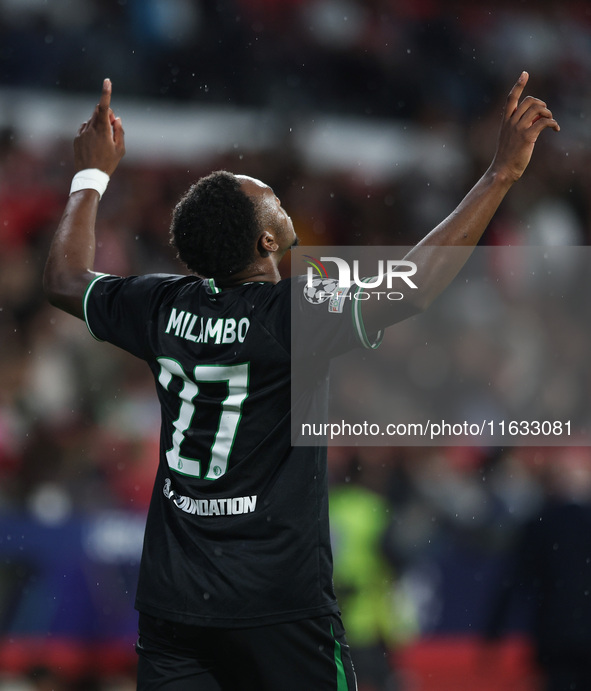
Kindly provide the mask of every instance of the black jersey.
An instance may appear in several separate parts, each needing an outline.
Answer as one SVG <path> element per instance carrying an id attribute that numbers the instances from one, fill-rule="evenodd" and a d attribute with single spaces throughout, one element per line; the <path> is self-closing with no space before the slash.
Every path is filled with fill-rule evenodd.
<path id="1" fill-rule="evenodd" d="M 295 447 L 291 445 L 291 370 L 292 328 L 291 279 L 275 283 L 253 283 L 222 291 L 211 282 L 193 276 L 151 275 L 125 278 L 102 275 L 89 284 L 84 301 L 85 319 L 93 337 L 110 342 L 145 360 L 152 370 L 162 411 L 160 458 L 147 520 L 136 602 L 139 612 L 186 624 L 232 627 L 289 621 L 335 612 L 328 520 L 326 450 L 322 447 Z M 329 303 L 313 304 L 305 294 L 304 281 L 293 309 L 293 343 L 314 352 L 307 385 L 298 390 L 296 406 L 304 410 L 326 406 L 329 359 L 358 345 L 370 345 L 352 300 L 342 300 L 327 318 Z"/>

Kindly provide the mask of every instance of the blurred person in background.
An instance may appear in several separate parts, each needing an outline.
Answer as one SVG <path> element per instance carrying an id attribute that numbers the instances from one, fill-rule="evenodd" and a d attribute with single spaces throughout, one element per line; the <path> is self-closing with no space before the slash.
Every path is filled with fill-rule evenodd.
<path id="1" fill-rule="evenodd" d="M 508 570 L 504 573 L 492 603 L 485 633 L 487 642 L 497 641 L 504 632 L 510 610 L 520 604 L 526 611 L 537 666 L 542 672 L 544 691 L 583 691 L 591 688 L 591 449 L 584 447 L 557 449 L 545 466 L 546 497 L 541 509 L 535 510 L 523 526 L 516 539 L 508 560 Z"/>
<path id="2" fill-rule="evenodd" d="M 352 455 L 346 454 L 342 460 L 334 446 L 329 453 L 329 467 L 332 483 L 329 495 L 331 538 L 334 562 L 334 586 L 343 617 L 347 624 L 347 637 L 350 644 L 360 691 L 396 691 L 403 688 L 393 661 L 395 648 L 408 643 L 418 632 L 418 624 L 412 603 L 402 594 L 391 552 L 386 543 L 389 528 L 394 519 L 392 506 L 386 496 L 389 486 L 392 456 L 389 449 L 360 449 Z"/>
<path id="3" fill-rule="evenodd" d="M 279 261 L 297 241 L 292 222 L 271 188 L 256 179 L 219 170 L 195 183 L 175 208 L 171 228 L 173 244 L 192 275 L 155 274 L 126 278 L 94 273 L 95 225 L 100 199 L 125 150 L 122 125 L 111 109 L 111 82 L 105 79 L 100 101 L 89 121 L 82 125 L 75 141 L 75 174 L 67 204 L 50 249 L 43 282 L 51 303 L 86 322 L 91 333 L 146 360 L 154 376 L 162 411 L 160 462 L 148 515 L 136 602 L 140 617 L 138 688 L 147 691 L 314 689 L 356 689 L 352 663 L 332 584 L 332 565 L 328 523 L 328 495 L 325 447 L 291 446 L 291 416 L 302 409 L 326 414 L 329 359 L 356 346 L 377 347 L 382 329 L 427 307 L 458 273 L 510 188 L 523 174 L 542 130 L 560 130 L 545 103 L 530 96 L 520 99 L 529 76 L 524 71 L 508 95 L 493 163 L 456 209 L 418 244 L 406 258 L 416 263 L 420 286 L 406 304 L 363 301 L 349 300 L 327 320 L 326 309 L 304 297 L 305 280 L 296 279 L 295 329 L 291 330 L 291 283 L 280 279 Z M 317 353 L 309 380 L 291 409 L 291 356 L 299 357 L 312 343 Z M 443 258 L 437 249 L 449 245 L 464 247 L 468 251 Z"/>

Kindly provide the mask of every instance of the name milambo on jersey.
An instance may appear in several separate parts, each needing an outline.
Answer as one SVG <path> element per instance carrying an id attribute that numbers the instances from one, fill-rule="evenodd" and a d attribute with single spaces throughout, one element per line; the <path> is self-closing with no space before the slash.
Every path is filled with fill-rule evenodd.
<path id="1" fill-rule="evenodd" d="M 205 318 L 184 310 L 178 311 L 172 307 L 165 333 L 170 334 L 197 343 L 231 344 L 237 341 L 243 344 L 251 322 L 246 316 L 238 320 L 231 318 Z"/>

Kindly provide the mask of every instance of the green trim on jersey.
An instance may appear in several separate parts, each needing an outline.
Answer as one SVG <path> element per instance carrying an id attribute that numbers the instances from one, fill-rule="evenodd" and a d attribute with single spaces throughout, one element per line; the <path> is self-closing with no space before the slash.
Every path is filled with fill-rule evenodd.
<path id="1" fill-rule="evenodd" d="M 95 278 L 90 281 L 85 290 L 83 298 L 83 313 L 85 322 L 89 332 L 94 339 L 100 342 L 103 342 L 103 339 L 98 338 L 93 332 L 90 326 L 88 321 L 87 310 L 87 304 L 90 293 L 96 282 L 104 277 L 110 274 L 100 273 Z"/>
<path id="2" fill-rule="evenodd" d="M 335 644 L 334 653 L 334 657 L 337 673 L 337 691 L 348 691 L 349 689 L 342 658 L 341 644 L 334 636 L 334 631 L 331 624 L 331 635 L 333 636 Z"/>
<path id="3" fill-rule="evenodd" d="M 363 320 L 361 309 L 362 300 L 357 298 L 358 293 L 363 292 L 363 287 L 359 286 L 353 295 L 352 306 L 352 310 L 351 310 L 354 328 L 363 347 L 367 349 L 377 349 L 383 340 L 384 334 L 383 330 L 379 330 L 373 342 L 368 337 Z M 373 278 L 370 277 L 364 278 L 362 282 L 368 282 L 374 280 Z"/>
<path id="4" fill-rule="evenodd" d="M 215 281 L 213 278 L 209 278 L 208 281 L 209 286 L 211 291 L 215 294 L 222 292 L 220 288 L 216 286 Z"/>

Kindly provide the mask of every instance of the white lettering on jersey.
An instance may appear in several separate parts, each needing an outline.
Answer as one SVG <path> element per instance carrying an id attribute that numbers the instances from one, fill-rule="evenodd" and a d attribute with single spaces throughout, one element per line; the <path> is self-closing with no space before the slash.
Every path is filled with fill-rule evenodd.
<path id="1" fill-rule="evenodd" d="M 187 513 L 202 516 L 231 515 L 239 515 L 254 512 L 256 507 L 257 499 L 257 495 L 241 497 L 210 499 L 203 499 L 199 500 L 180 495 L 175 491 L 171 489 L 171 479 L 167 478 L 163 488 L 163 492 L 166 498 L 171 500 L 174 504 L 178 508 Z"/>
<path id="2" fill-rule="evenodd" d="M 200 343 L 230 344 L 237 341 L 243 343 L 246 337 L 250 324 L 249 318 L 244 317 L 237 322 L 235 318 L 220 318 L 216 319 L 210 318 L 205 319 L 188 311 L 172 308 L 165 332 L 193 342 Z"/>

